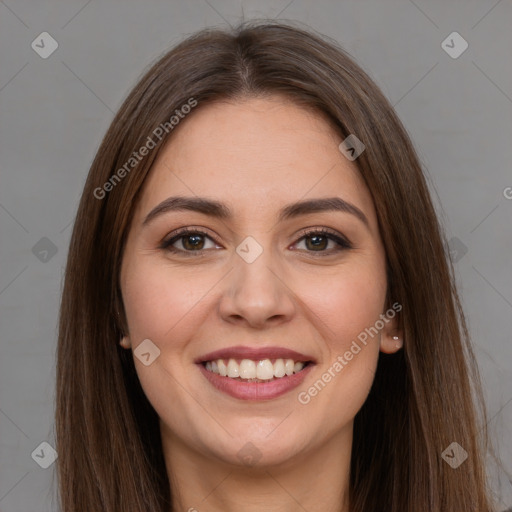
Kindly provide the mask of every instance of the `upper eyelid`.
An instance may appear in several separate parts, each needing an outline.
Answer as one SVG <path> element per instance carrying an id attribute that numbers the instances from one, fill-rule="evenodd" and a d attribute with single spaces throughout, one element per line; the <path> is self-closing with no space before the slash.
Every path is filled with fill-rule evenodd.
<path id="1" fill-rule="evenodd" d="M 186 227 L 184 228 L 180 228 L 168 235 L 166 235 L 159 245 L 164 248 L 168 247 L 185 236 L 189 235 L 198 234 L 210 238 L 215 244 L 220 245 L 215 236 L 212 235 L 203 228 L 190 228 Z"/>

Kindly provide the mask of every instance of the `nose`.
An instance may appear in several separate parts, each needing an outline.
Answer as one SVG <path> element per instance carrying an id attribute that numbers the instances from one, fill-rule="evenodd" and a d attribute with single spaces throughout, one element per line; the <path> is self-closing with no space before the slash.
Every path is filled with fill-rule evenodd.
<path id="1" fill-rule="evenodd" d="M 248 326 L 259 329 L 288 322 L 294 315 L 296 308 L 292 290 L 290 284 L 286 282 L 285 272 L 272 259 L 271 251 L 264 250 L 256 260 L 250 263 L 246 261 L 237 254 L 234 255 L 234 268 L 226 277 L 219 308 L 220 314 L 225 321 L 235 324 Z"/>

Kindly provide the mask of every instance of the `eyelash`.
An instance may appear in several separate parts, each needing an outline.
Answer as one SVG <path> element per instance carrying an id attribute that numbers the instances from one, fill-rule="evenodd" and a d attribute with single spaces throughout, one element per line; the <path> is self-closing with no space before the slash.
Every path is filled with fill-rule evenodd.
<path id="1" fill-rule="evenodd" d="M 210 239 L 217 244 L 210 234 L 200 229 L 196 228 L 192 229 L 188 228 L 183 228 L 171 234 L 170 238 L 163 240 L 159 247 L 160 249 L 169 251 L 175 254 L 186 255 L 192 257 L 203 257 L 208 249 L 201 249 L 194 251 L 190 251 L 182 249 L 178 249 L 172 246 L 175 242 L 189 235 L 201 235 Z M 314 229 L 301 233 L 301 237 L 297 241 L 297 243 L 308 237 L 316 235 L 324 236 L 338 244 L 338 248 L 325 251 L 305 251 L 317 255 L 321 257 L 331 255 L 347 249 L 352 249 L 351 243 L 345 238 L 326 228 Z"/>

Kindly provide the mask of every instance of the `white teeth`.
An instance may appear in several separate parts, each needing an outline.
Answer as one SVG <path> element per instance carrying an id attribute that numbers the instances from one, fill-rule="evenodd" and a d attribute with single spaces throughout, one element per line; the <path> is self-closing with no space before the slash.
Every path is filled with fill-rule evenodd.
<path id="1" fill-rule="evenodd" d="M 239 377 L 239 366 L 235 360 L 231 359 L 230 359 L 227 366 L 227 376 L 233 378 Z"/>
<path id="2" fill-rule="evenodd" d="M 277 378 L 285 377 L 284 376 L 286 373 L 285 369 L 285 365 L 283 359 L 278 359 L 274 364 L 274 376 Z"/>
<path id="3" fill-rule="evenodd" d="M 218 371 L 221 376 L 227 376 L 227 367 L 222 359 L 217 361 Z"/>
<path id="4" fill-rule="evenodd" d="M 256 364 L 254 361 L 247 359 L 243 359 L 239 366 L 239 374 L 240 378 L 245 379 L 255 379 L 257 374 L 256 369 Z"/>
<path id="5" fill-rule="evenodd" d="M 297 373 L 303 369 L 304 365 L 302 362 L 296 362 L 294 365 L 294 373 Z"/>
<path id="6" fill-rule="evenodd" d="M 237 378 L 248 380 L 258 380 L 265 381 L 292 375 L 302 370 L 305 366 L 305 362 L 295 362 L 291 359 L 277 359 L 273 364 L 270 359 L 265 359 L 256 361 L 248 359 L 244 359 L 238 364 L 235 359 L 229 359 L 227 366 L 223 359 L 206 362 L 205 366 L 207 370 L 220 375 L 224 377 Z"/>
<path id="7" fill-rule="evenodd" d="M 274 376 L 274 369 L 272 363 L 269 359 L 259 360 L 256 369 L 256 375 L 258 379 L 265 380 L 272 379 Z"/>

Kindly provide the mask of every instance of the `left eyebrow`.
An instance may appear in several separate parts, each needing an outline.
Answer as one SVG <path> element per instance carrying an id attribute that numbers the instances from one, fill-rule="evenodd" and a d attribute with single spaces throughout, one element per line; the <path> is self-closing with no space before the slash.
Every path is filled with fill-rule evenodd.
<path id="1" fill-rule="evenodd" d="M 218 201 L 199 197 L 189 197 L 178 196 L 167 198 L 151 210 L 142 223 L 145 226 L 157 217 L 165 213 L 172 211 L 193 211 L 225 220 L 232 218 L 233 216 L 232 212 L 227 205 Z M 289 204 L 282 208 L 278 217 L 278 221 L 282 221 L 312 213 L 328 211 L 334 211 L 348 213 L 353 215 L 365 224 L 369 229 L 369 223 L 367 218 L 363 212 L 356 206 L 338 197 L 311 199 Z"/>

